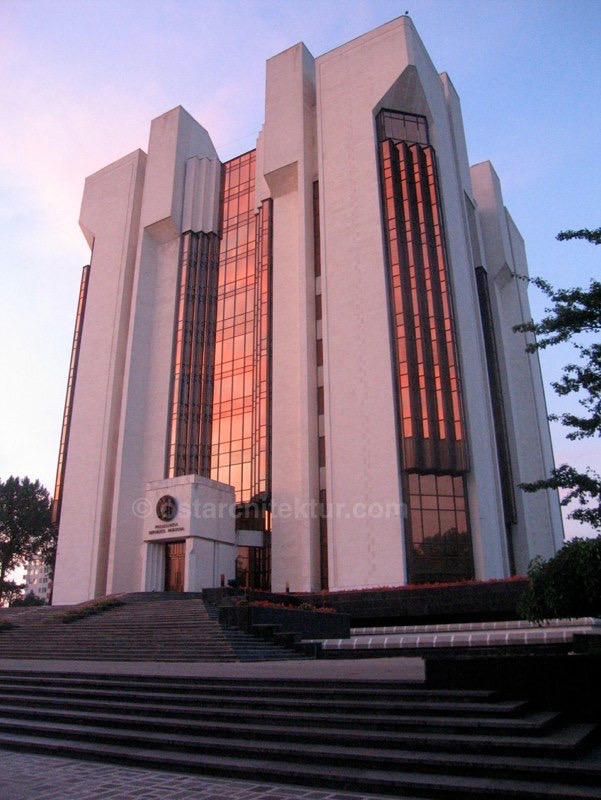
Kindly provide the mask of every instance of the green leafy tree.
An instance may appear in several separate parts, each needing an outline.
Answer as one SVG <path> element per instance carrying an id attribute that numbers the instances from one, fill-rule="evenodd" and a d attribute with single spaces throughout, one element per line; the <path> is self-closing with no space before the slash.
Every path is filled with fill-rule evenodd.
<path id="1" fill-rule="evenodd" d="M 601 536 L 591 539 L 575 538 L 567 542 L 552 559 L 547 560 L 537 557 L 530 564 L 528 572 L 528 586 L 518 605 L 518 612 L 521 616 L 534 621 L 541 621 L 545 619 L 596 616 L 601 615 Z"/>
<path id="2" fill-rule="evenodd" d="M 601 342 L 594 341 L 594 335 L 601 331 L 601 281 L 591 280 L 588 289 L 580 288 L 556 289 L 539 277 L 530 280 L 543 291 L 553 304 L 545 310 L 545 315 L 540 322 L 530 322 L 516 326 L 513 330 L 534 333 L 537 339 L 526 347 L 530 353 L 564 342 L 571 342 L 578 353 L 578 361 L 564 366 L 562 378 L 552 384 L 556 393 L 563 397 L 577 395 L 581 413 L 568 412 L 549 416 L 572 430 L 565 435 L 570 441 L 601 436 Z M 561 504 L 566 506 L 575 501 L 577 505 L 567 516 L 601 531 L 601 476 L 590 467 L 580 471 L 565 463 L 553 469 L 550 475 L 535 482 L 520 485 L 527 493 L 545 489 L 565 489 Z M 561 231 L 556 238 L 561 241 L 580 239 L 595 245 L 601 244 L 601 228 L 594 230 L 585 229 Z M 577 339 L 581 334 L 585 335 L 585 341 Z"/>
<path id="3" fill-rule="evenodd" d="M 57 534 L 51 523 L 51 502 L 48 491 L 37 481 L 33 482 L 28 478 L 11 477 L 4 481 L 0 481 L 0 601 L 3 593 L 9 588 L 6 576 L 17 567 L 23 565 L 34 556 L 39 556 L 49 563 L 55 551 Z"/>
<path id="4" fill-rule="evenodd" d="M 19 584 L 11 580 L 5 580 L 4 582 L 0 587 L 0 606 L 5 605 L 11 606 L 14 603 L 24 598 L 24 594 L 25 584 Z"/>

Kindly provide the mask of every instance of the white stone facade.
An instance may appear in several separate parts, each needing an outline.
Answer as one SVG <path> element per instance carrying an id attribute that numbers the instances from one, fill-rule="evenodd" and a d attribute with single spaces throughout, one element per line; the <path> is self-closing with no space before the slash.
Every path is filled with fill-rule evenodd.
<path id="1" fill-rule="evenodd" d="M 146 524 L 143 547 L 144 569 L 143 587 L 145 591 L 163 591 L 165 587 L 165 550 L 162 544 L 185 539 L 186 551 L 183 591 L 199 592 L 204 588 L 224 585 L 235 576 L 236 539 L 235 526 L 235 500 L 233 488 L 197 475 L 191 475 L 149 483 L 140 510 Z M 174 517 L 163 521 L 158 515 L 160 502 L 164 497 L 174 501 Z"/>
<path id="2" fill-rule="evenodd" d="M 469 168 L 458 97 L 448 77 L 436 71 L 409 18 L 402 17 L 316 59 L 300 43 L 269 60 L 267 67 L 265 125 L 257 143 L 255 205 L 272 202 L 271 436 L 272 590 L 319 590 L 326 570 L 329 589 L 403 584 L 409 579 L 404 535 L 407 518 L 399 453 L 393 347 L 375 117 L 382 108 L 425 117 L 436 156 L 461 378 L 470 469 L 466 476 L 475 577 L 497 578 L 524 571 L 531 556 L 551 556 L 562 541 L 561 518 L 556 494 L 525 495 L 515 488 L 516 520 L 506 529 L 485 344 L 474 268 L 483 267 L 488 276 L 514 484 L 546 475 L 553 462 L 540 370 L 536 358 L 524 353 L 524 340 L 511 327 L 529 317 L 525 285 L 518 277 L 527 271 L 522 240 L 503 205 L 498 179 L 488 163 Z M 177 495 L 181 505 L 233 503 L 233 490 L 207 478 L 186 475 L 165 482 L 181 233 L 219 234 L 220 162 L 207 132 L 179 107 L 152 122 L 148 155 L 138 150 L 87 179 L 80 222 L 93 252 L 64 483 L 54 602 L 70 603 L 113 592 L 164 589 L 163 542 L 180 538 L 186 541 L 186 590 L 199 590 L 234 576 L 234 544 L 264 545 L 269 540 L 252 531 L 235 531 L 231 513 L 211 522 L 190 518 L 173 528 L 155 529 L 154 509 L 161 494 Z M 326 563 L 317 505 L 321 492 L 328 498 Z M 319 192 L 320 275 L 316 276 L 314 184 Z"/>

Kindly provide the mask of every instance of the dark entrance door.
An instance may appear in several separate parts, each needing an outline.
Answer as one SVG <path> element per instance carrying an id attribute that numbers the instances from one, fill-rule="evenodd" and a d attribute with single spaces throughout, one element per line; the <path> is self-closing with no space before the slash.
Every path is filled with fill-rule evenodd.
<path id="1" fill-rule="evenodd" d="M 165 543 L 165 591 L 172 592 L 184 592 L 184 586 L 185 548 L 185 541 Z"/>

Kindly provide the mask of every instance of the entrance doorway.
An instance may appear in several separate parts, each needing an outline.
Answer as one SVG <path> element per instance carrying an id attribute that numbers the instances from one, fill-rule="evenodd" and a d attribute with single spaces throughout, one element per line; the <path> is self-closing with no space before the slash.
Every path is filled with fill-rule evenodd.
<path id="1" fill-rule="evenodd" d="M 185 541 L 178 541 L 176 542 L 168 542 L 165 546 L 165 591 L 170 592 L 184 592 L 185 548 Z"/>
<path id="2" fill-rule="evenodd" d="M 264 590 L 269 591 L 271 587 L 271 547 L 263 547 L 238 546 L 237 550 L 236 565 L 236 579 L 239 588 Z"/>

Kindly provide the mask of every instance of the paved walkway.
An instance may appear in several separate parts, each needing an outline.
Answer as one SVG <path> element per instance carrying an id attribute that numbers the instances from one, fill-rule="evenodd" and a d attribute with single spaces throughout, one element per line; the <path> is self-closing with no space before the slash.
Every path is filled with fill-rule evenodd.
<path id="1" fill-rule="evenodd" d="M 98 764 L 57 757 L 0 751 L 0 800 L 259 800 L 263 798 L 270 800 L 374 800 L 381 796 L 287 786 L 260 784 L 253 781 L 238 781 L 187 775 L 106 764 Z"/>

